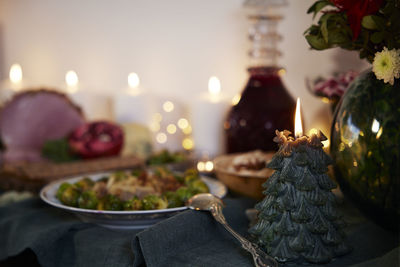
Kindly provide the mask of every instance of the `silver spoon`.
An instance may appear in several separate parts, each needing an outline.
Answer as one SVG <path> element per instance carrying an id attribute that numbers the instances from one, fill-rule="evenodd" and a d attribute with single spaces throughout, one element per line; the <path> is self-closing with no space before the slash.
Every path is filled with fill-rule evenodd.
<path id="1" fill-rule="evenodd" d="M 240 235 L 230 227 L 227 223 L 222 211 L 223 204 L 222 200 L 209 193 L 201 193 L 203 194 L 198 194 L 189 199 L 187 203 L 187 206 L 192 209 L 197 210 L 209 211 L 217 221 L 223 225 L 227 231 L 231 233 L 241 244 L 244 249 L 251 253 L 256 267 L 277 267 L 278 265 L 275 259 L 269 256 L 264 252 L 255 244 L 249 241 Z"/>

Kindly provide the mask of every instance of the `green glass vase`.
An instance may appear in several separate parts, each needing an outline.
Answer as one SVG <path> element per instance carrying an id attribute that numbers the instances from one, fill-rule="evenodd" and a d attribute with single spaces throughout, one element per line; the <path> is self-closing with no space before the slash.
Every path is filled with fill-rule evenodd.
<path id="1" fill-rule="evenodd" d="M 377 79 L 372 71 L 368 70 L 364 72 L 351 83 L 346 93 L 342 98 L 335 112 L 331 134 L 331 155 L 335 161 L 334 168 L 335 176 L 345 196 L 354 202 L 363 213 L 385 228 L 399 232 L 400 216 L 400 81 L 396 80 L 394 86 Z"/>

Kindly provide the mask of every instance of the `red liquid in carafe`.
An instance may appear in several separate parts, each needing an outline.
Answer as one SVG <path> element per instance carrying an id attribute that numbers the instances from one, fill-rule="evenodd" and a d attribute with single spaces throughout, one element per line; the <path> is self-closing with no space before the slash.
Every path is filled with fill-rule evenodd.
<path id="1" fill-rule="evenodd" d="M 257 67 L 249 69 L 250 77 L 248 82 L 237 105 L 233 106 L 229 113 L 224 125 L 226 137 L 226 148 L 228 153 L 243 152 L 259 149 L 266 151 L 275 151 L 279 148 L 273 140 L 275 136 L 275 130 L 281 131 L 286 129 L 292 132 L 294 127 L 295 102 L 288 92 L 283 84 L 279 74 L 280 68 L 272 67 Z"/>

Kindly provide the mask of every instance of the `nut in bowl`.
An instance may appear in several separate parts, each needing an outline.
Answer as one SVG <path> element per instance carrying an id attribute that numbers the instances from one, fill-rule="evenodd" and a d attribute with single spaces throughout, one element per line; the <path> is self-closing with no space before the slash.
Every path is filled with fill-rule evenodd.
<path id="1" fill-rule="evenodd" d="M 266 167 L 267 164 L 275 153 L 266 153 L 258 150 L 250 152 L 217 156 L 214 161 L 215 171 L 218 179 L 224 183 L 229 189 L 236 193 L 256 199 L 261 199 L 265 196 L 261 193 L 264 189 L 262 185 L 274 171 Z"/>

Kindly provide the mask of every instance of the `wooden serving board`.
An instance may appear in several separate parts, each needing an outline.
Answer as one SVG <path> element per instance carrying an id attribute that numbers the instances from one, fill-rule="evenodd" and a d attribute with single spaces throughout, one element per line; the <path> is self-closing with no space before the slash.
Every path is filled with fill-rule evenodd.
<path id="1" fill-rule="evenodd" d="M 34 192 L 38 192 L 46 184 L 55 180 L 68 177 L 83 175 L 91 173 L 104 172 L 122 169 L 126 169 L 145 166 L 145 162 L 140 158 L 133 156 L 125 156 L 123 157 L 115 157 L 103 158 L 65 163 L 40 162 L 34 163 L 7 163 L 0 167 L 0 189 L 7 190 L 14 190 L 21 191 L 25 190 Z"/>

